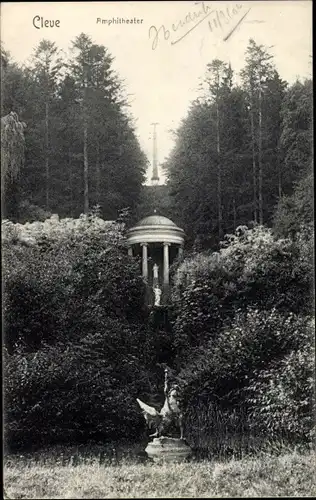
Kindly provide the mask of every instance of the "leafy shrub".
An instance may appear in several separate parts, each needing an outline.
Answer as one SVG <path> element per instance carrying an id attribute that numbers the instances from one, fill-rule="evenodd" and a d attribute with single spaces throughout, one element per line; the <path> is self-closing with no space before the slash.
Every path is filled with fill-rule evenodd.
<path id="1" fill-rule="evenodd" d="M 102 329 L 108 317 L 116 318 L 120 317 L 132 322 L 143 321 L 147 314 L 144 304 L 145 286 L 139 272 L 138 263 L 127 256 L 119 226 L 103 226 L 94 218 L 83 218 L 72 223 L 53 219 L 46 222 L 22 225 L 9 223 L 4 224 L 3 267 L 5 339 L 11 353 L 17 343 L 30 350 L 38 349 L 43 341 L 53 344 L 56 340 L 78 338 L 86 331 L 97 331 Z"/>
<path id="2" fill-rule="evenodd" d="M 49 255 L 44 255 L 37 249 L 17 245 L 3 248 L 4 300 L 4 312 L 5 342 L 10 352 L 14 352 L 17 345 L 23 345 L 25 349 L 31 350 L 38 349 L 45 340 L 52 343 L 65 332 L 61 331 L 64 315 L 63 309 L 68 301 L 67 294 L 67 285 L 66 281 L 69 274 L 67 267 L 67 261 L 61 258 L 53 259 Z"/>
<path id="3" fill-rule="evenodd" d="M 198 254 L 183 262 L 175 275 L 172 296 L 176 317 L 174 325 L 175 343 L 186 352 L 191 346 L 196 347 L 215 337 L 226 319 L 233 317 L 237 309 L 245 309 L 249 306 L 262 310 L 276 309 L 285 312 L 291 311 L 295 313 L 310 314 L 312 302 L 312 238 L 302 238 L 295 241 L 288 239 L 275 239 L 270 229 L 258 226 L 252 229 L 245 227 L 238 228 L 235 235 L 228 235 L 220 252 L 211 254 Z"/>
<path id="4" fill-rule="evenodd" d="M 71 221 L 54 217 L 42 223 L 22 224 L 3 223 L 4 318 L 6 354 L 5 364 L 6 432 L 8 444 L 12 447 L 22 447 L 38 442 L 47 443 L 55 441 L 84 440 L 99 437 L 110 440 L 125 437 L 136 439 L 144 429 L 144 421 L 136 402 L 136 396 L 148 399 L 152 382 L 149 364 L 156 359 L 150 348 L 158 342 L 148 322 L 148 312 L 145 306 L 145 285 L 140 275 L 138 261 L 127 256 L 121 224 L 107 223 L 94 216 Z"/>
<path id="5" fill-rule="evenodd" d="M 118 243 L 124 240 L 123 232 L 124 228 L 122 224 L 114 221 L 106 221 L 93 213 L 87 215 L 83 214 L 77 219 L 68 218 L 60 219 L 58 215 L 54 214 L 49 218 L 42 221 L 37 220 L 32 222 L 27 222 L 24 224 L 18 223 L 14 223 L 9 220 L 2 220 L 2 238 L 4 243 L 6 243 L 29 240 L 34 245 L 42 245 L 44 242 L 53 246 L 58 245 L 62 242 L 67 242 L 71 243 L 78 242 L 89 244 L 89 237 L 96 238 L 98 236 L 106 242 Z"/>
<path id="6" fill-rule="evenodd" d="M 144 339 L 138 331 L 117 320 L 108 321 L 106 330 L 98 334 L 88 334 L 77 342 L 43 347 L 35 353 L 17 353 L 6 356 L 5 383 L 5 403 L 6 415 L 5 430 L 7 445 L 12 448 L 21 448 L 32 445 L 46 445 L 54 442 L 85 441 L 89 439 L 101 439 L 108 441 L 124 438 L 134 440 L 140 436 L 144 430 L 144 422 L 135 399 L 140 393 L 148 395 L 149 388 L 145 356 L 140 354 Z"/>
<path id="7" fill-rule="evenodd" d="M 191 387 L 204 388 L 207 394 L 212 394 L 218 397 L 223 397 L 233 389 L 239 389 L 243 385 L 247 385 L 250 377 L 256 369 L 264 369 L 271 361 L 279 359 L 294 350 L 298 350 L 302 344 L 306 345 L 308 338 L 311 344 L 310 318 L 292 314 L 284 315 L 275 310 L 263 311 L 248 309 L 250 310 L 237 312 L 235 318 L 224 326 L 216 339 L 210 340 L 207 345 L 196 349 L 191 363 L 183 362 L 182 376 Z"/>
<path id="8" fill-rule="evenodd" d="M 278 366 L 285 366 L 287 357 L 299 352 L 302 348 L 306 349 L 311 346 L 312 340 L 311 324 L 308 318 L 291 314 L 285 315 L 273 310 L 269 311 L 249 310 L 238 312 L 233 321 L 221 330 L 216 339 L 209 341 L 208 345 L 191 353 L 192 362 L 187 358 L 184 362 L 179 376 L 183 381 L 183 403 L 186 410 L 187 420 L 187 427 L 192 437 L 193 441 L 198 438 L 199 429 L 196 429 L 196 413 L 195 408 L 200 408 L 202 415 L 210 415 L 215 407 L 217 412 L 223 415 L 250 415 L 250 412 L 261 411 L 259 407 L 255 410 L 253 404 L 255 396 L 255 388 L 250 398 L 246 389 L 250 386 L 255 387 L 255 383 L 263 385 L 261 379 L 256 379 L 257 373 Z M 306 390 L 301 396 L 293 386 L 293 396 L 288 389 L 288 397 L 297 397 L 303 406 L 306 399 Z M 205 435 L 214 434 L 214 422 L 204 419 Z M 237 428 L 243 425 L 250 430 L 250 424 L 248 419 L 233 424 Z M 294 376 L 287 381 L 291 387 Z M 300 377 L 305 378 L 306 373 L 302 372 Z M 309 384 L 307 376 L 304 383 Z M 294 398 L 291 403 L 295 404 Z M 275 416 L 271 415 L 272 421 Z"/>
<path id="9" fill-rule="evenodd" d="M 314 184 L 313 171 L 309 170 L 306 175 L 298 182 L 294 186 L 294 193 L 290 196 L 283 196 L 279 202 L 274 217 L 274 232 L 279 237 L 286 237 L 290 236 L 294 239 L 302 232 L 302 228 L 306 228 L 311 234 L 314 229 Z"/>
<path id="10" fill-rule="evenodd" d="M 22 225 L 26 222 L 44 221 L 48 219 L 52 214 L 48 212 L 41 207 L 33 204 L 28 201 L 29 200 L 25 200 L 19 203 L 19 221 Z"/>
<path id="11" fill-rule="evenodd" d="M 279 435 L 283 435 L 292 440 L 310 442 L 313 437 L 315 421 L 314 390 L 314 365 L 315 353 L 308 341 L 297 350 L 293 350 L 282 359 L 272 363 L 268 369 L 257 371 L 246 392 L 250 410 L 249 417 L 250 426 L 255 432 L 269 435 L 271 439 Z"/>

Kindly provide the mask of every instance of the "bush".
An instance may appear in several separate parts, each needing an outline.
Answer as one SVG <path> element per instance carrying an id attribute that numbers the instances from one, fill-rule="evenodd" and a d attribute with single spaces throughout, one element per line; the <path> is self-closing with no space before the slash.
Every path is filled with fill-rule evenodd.
<path id="1" fill-rule="evenodd" d="M 216 338 L 201 349 L 196 349 L 194 355 L 191 351 L 191 363 L 188 358 L 183 363 L 183 367 L 179 376 L 184 382 L 183 391 L 183 402 L 187 418 L 187 427 L 193 441 L 198 440 L 200 429 L 196 428 L 197 417 L 195 408 L 199 408 L 205 427 L 204 436 L 214 435 L 214 421 L 207 420 L 203 415 L 211 416 L 214 412 L 223 416 L 229 421 L 234 414 L 234 425 L 230 425 L 230 429 L 251 431 L 249 416 L 261 411 L 262 403 L 255 409 L 253 405 L 256 397 L 256 383 L 262 386 L 262 380 L 256 378 L 256 374 L 262 372 L 262 376 L 275 366 L 285 366 L 294 354 L 298 356 L 300 351 L 306 352 L 307 346 L 311 347 L 312 339 L 312 331 L 311 324 L 308 318 L 292 314 L 286 315 L 280 313 L 275 310 L 269 311 L 248 310 L 247 312 L 238 312 L 234 320 L 221 331 Z M 293 405 L 305 407 L 306 391 L 301 394 L 298 391 L 292 376 L 288 381 L 289 386 L 287 395 Z M 306 372 L 301 372 L 302 381 L 309 386 L 310 382 Z M 248 391 L 249 386 L 254 388 L 251 398 Z M 293 381 L 293 393 L 289 390 Z M 259 427 L 255 425 L 254 430 L 258 431 Z M 270 415 L 271 420 L 277 417 Z"/>
<path id="2" fill-rule="evenodd" d="M 290 236 L 294 239 L 302 231 L 302 227 L 307 229 L 310 233 L 313 233 L 314 227 L 314 182 L 313 171 L 309 170 L 300 181 L 297 182 L 294 186 L 294 193 L 290 196 L 283 196 L 279 202 L 274 217 L 274 232 L 279 237 L 286 237 Z"/>
<path id="3" fill-rule="evenodd" d="M 19 221 L 22 225 L 27 222 L 44 221 L 53 215 L 42 208 L 29 202 L 27 199 L 19 203 Z"/>
<path id="4" fill-rule="evenodd" d="M 40 348 L 43 342 L 53 344 L 58 340 L 78 339 L 83 333 L 101 330 L 109 317 L 127 319 L 130 323 L 144 321 L 148 315 L 144 304 L 145 286 L 139 272 L 138 263 L 127 256 L 120 230 L 117 226 L 99 227 L 96 220 L 92 218 L 70 222 L 50 220 L 43 223 L 23 225 L 5 224 L 3 255 L 4 306 L 5 340 L 10 353 L 19 345 L 30 351 Z"/>
<path id="5" fill-rule="evenodd" d="M 18 353 L 6 356 L 5 383 L 5 402 L 6 414 L 5 431 L 7 444 L 12 450 L 34 445 L 46 445 L 56 442 L 76 442 L 98 439 L 113 441 L 123 438 L 134 440 L 140 437 L 144 430 L 144 421 L 135 399 L 141 394 L 149 395 L 149 384 L 146 369 L 145 355 L 140 354 L 144 339 L 138 332 L 116 320 L 108 322 L 106 330 L 98 334 L 88 334 L 77 342 L 44 347 L 35 353 Z"/>
<path id="6" fill-rule="evenodd" d="M 152 381 L 149 366 L 156 359 L 150 348 L 157 343 L 158 333 L 151 332 L 145 302 L 145 285 L 140 275 L 138 261 L 127 256 L 121 224 L 109 223 L 94 216 L 76 220 L 52 218 L 42 223 L 22 224 L 3 223 L 4 318 L 6 354 L 5 364 L 6 434 L 8 446 L 21 447 L 34 444 L 74 440 L 85 440 L 99 437 L 110 440 L 125 437 L 132 439 L 140 436 L 144 429 L 143 417 L 136 402 L 136 396 L 148 400 Z"/>
<path id="7" fill-rule="evenodd" d="M 267 435 L 272 439 L 279 435 L 286 436 L 289 441 L 311 442 L 315 436 L 315 426 L 314 379 L 314 366 L 315 354 L 309 342 L 297 350 L 293 350 L 282 359 L 277 362 L 274 361 L 268 369 L 256 372 L 247 389 L 248 402 L 250 411 L 249 416 L 249 423 L 254 432 Z"/>
<path id="8" fill-rule="evenodd" d="M 139 440 L 145 430 L 145 422 L 136 401 L 137 397 L 149 402 L 155 392 L 162 388 L 156 387 L 157 379 L 160 383 L 163 378 L 152 375 L 154 368 L 150 363 L 155 361 L 154 356 L 150 349 L 153 339 L 150 331 L 138 325 L 131 325 L 118 319 L 109 319 L 102 332 L 88 333 L 75 341 L 43 346 L 36 352 L 25 353 L 17 351 L 10 356 L 6 351 L 4 376 L 5 380 L 5 430 L 7 446 L 12 449 L 18 449 L 61 442 L 85 442 L 89 440 L 116 441 L 125 438 L 132 441 Z"/>
<path id="9" fill-rule="evenodd" d="M 270 229 L 258 226 L 252 229 L 241 227 L 236 230 L 236 235 L 228 235 L 219 253 L 207 254 L 198 254 L 184 261 L 175 275 L 172 293 L 173 304 L 176 314 L 174 326 L 175 341 L 178 347 L 184 351 L 207 342 L 216 336 L 227 318 L 233 318 L 236 310 L 241 309 L 245 310 L 248 306 L 262 310 L 270 310 L 274 308 L 285 313 L 290 311 L 299 314 L 309 314 L 312 306 L 312 240 L 303 236 L 295 242 L 289 239 L 275 239 Z"/>

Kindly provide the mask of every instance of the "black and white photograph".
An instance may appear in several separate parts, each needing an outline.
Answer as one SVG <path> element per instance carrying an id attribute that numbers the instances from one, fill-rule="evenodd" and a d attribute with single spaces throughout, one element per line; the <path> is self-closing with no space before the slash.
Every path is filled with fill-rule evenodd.
<path id="1" fill-rule="evenodd" d="M 312 0 L 216 1 L 147 1 L 1 2 L 1 192 L 3 423 L 3 499 L 23 499 L 316 497 L 315 331 Z"/>

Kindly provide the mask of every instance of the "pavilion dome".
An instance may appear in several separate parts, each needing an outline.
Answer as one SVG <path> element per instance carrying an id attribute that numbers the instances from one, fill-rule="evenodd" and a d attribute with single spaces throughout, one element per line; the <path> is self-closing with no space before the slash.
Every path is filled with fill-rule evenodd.
<path id="1" fill-rule="evenodd" d="M 136 224 L 138 225 L 136 226 L 164 226 L 177 227 L 175 223 L 171 220 L 166 217 L 159 215 L 153 215 L 144 218 Z"/>
<path id="2" fill-rule="evenodd" d="M 178 244 L 182 245 L 184 240 L 184 231 L 176 225 L 173 221 L 166 217 L 156 214 L 149 216 L 142 219 L 133 227 L 128 230 L 127 237 L 128 243 L 132 245 L 139 243 L 163 243 Z"/>

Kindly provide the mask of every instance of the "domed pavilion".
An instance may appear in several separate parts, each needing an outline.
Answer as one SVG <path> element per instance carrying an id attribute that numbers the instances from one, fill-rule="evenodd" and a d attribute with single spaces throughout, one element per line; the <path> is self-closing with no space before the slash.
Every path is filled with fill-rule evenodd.
<path id="1" fill-rule="evenodd" d="M 185 235 L 183 229 L 179 228 L 174 222 L 166 217 L 156 214 L 144 218 L 128 231 L 127 236 L 128 254 L 134 256 L 138 255 L 141 256 L 142 268 L 142 275 L 147 282 L 151 289 L 157 285 L 163 290 L 163 300 L 167 296 L 169 285 L 169 268 L 176 258 L 181 258 L 183 252 L 184 238 Z"/>

